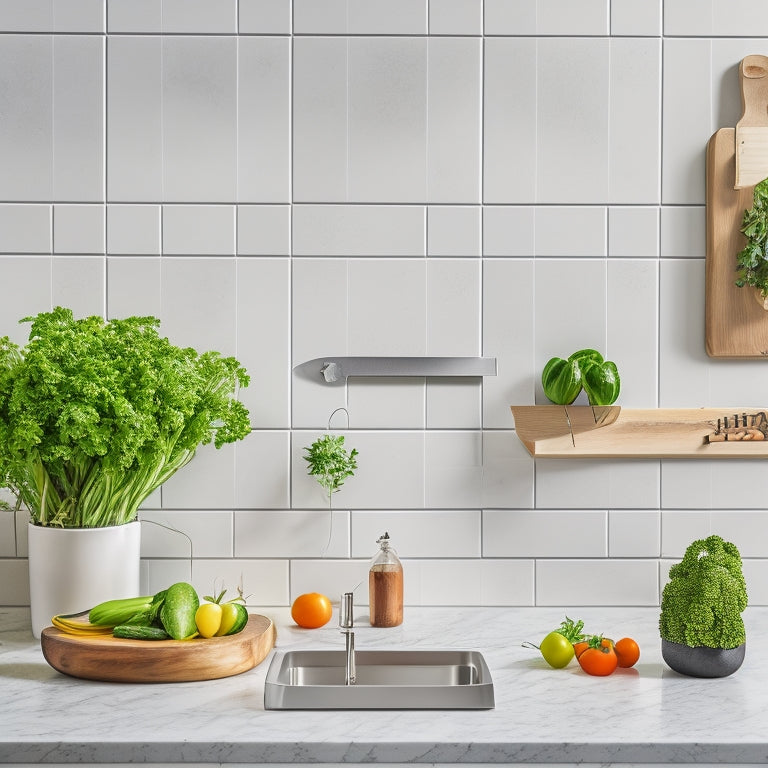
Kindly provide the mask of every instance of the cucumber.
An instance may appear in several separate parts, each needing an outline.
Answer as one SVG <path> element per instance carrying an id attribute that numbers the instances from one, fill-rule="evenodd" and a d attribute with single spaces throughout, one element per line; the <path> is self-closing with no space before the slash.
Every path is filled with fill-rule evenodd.
<path id="1" fill-rule="evenodd" d="M 169 639 L 169 634 L 162 628 L 150 626 L 142 626 L 131 624 L 115 626 L 112 632 L 113 636 L 121 638 L 145 640 L 162 640 Z"/>
<path id="2" fill-rule="evenodd" d="M 190 583 L 180 582 L 172 585 L 167 589 L 160 613 L 160 619 L 165 630 L 172 638 L 179 640 L 191 637 L 197 633 L 195 615 L 199 605 L 199 597 Z"/>
<path id="3" fill-rule="evenodd" d="M 236 634 L 242 631 L 245 627 L 248 621 L 249 617 L 247 609 L 242 603 L 228 603 L 227 605 L 231 610 L 235 612 L 236 616 L 231 626 L 224 629 L 224 623 L 222 620 L 222 628 L 216 634 L 216 636 L 227 636 Z"/>

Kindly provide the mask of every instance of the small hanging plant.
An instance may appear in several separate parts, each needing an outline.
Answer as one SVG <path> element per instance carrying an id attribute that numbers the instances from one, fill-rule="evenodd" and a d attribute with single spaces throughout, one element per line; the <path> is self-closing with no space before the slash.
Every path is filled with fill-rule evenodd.
<path id="1" fill-rule="evenodd" d="M 745 246 L 737 255 L 737 278 L 735 283 L 738 287 L 751 286 L 759 290 L 765 308 L 768 308 L 768 178 L 755 185 L 753 200 L 753 207 L 745 212 L 743 217 L 741 231 L 748 238 Z"/>
<path id="2" fill-rule="evenodd" d="M 303 450 L 308 454 L 304 458 L 308 463 L 308 474 L 314 476 L 319 484 L 327 491 L 330 506 L 332 494 L 338 492 L 344 483 L 345 479 L 352 476 L 357 468 L 356 457 L 359 453 L 354 447 L 348 452 L 344 445 L 344 436 L 338 435 L 325 434 Z"/>

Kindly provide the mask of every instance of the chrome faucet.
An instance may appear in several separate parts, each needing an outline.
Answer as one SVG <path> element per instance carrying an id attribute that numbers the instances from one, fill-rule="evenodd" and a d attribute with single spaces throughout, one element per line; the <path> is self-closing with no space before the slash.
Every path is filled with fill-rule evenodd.
<path id="1" fill-rule="evenodd" d="M 339 618 L 339 625 L 341 629 L 341 633 L 345 635 L 346 664 L 345 669 L 345 685 L 354 685 L 356 681 L 356 673 L 355 658 L 354 639 L 353 596 L 353 592 L 347 592 L 342 594 L 340 603 Z"/>

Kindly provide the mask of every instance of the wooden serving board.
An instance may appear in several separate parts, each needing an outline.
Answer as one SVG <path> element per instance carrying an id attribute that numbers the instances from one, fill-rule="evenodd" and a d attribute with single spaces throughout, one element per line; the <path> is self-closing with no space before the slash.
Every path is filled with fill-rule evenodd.
<path id="1" fill-rule="evenodd" d="M 736 189 L 736 138 L 739 131 L 742 152 L 747 151 L 753 159 L 761 157 L 760 152 L 750 152 L 745 143 L 751 141 L 758 146 L 768 132 L 768 90 L 762 80 L 749 76 L 748 61 L 762 57 L 746 57 L 739 67 L 744 115 L 737 128 L 721 128 L 708 141 L 706 156 L 706 352 L 713 358 L 768 358 L 768 313 L 758 301 L 758 291 L 748 286 L 739 289 L 735 284 L 738 253 L 747 241 L 740 231 L 744 212 L 753 206 L 754 185 Z M 768 164 L 760 177 L 768 177 Z"/>
<path id="2" fill-rule="evenodd" d="M 600 407 L 551 405 L 547 406 L 512 406 L 517 436 L 534 458 L 745 458 L 768 458 L 768 440 L 749 442 L 707 442 L 707 436 L 717 430 L 718 420 L 741 412 L 752 413 L 768 410 L 756 408 L 646 409 L 626 409 L 615 406 Z"/>
<path id="3" fill-rule="evenodd" d="M 235 635 L 206 639 L 148 641 L 117 638 L 107 635 L 90 637 L 67 634 L 52 626 L 44 629 L 41 634 L 41 647 L 46 660 L 54 669 L 71 676 L 94 680 L 117 682 L 178 682 L 207 680 L 235 675 L 253 668 L 263 660 L 274 646 L 276 635 L 274 624 L 269 618 L 256 614 L 251 614 L 245 628 Z"/>

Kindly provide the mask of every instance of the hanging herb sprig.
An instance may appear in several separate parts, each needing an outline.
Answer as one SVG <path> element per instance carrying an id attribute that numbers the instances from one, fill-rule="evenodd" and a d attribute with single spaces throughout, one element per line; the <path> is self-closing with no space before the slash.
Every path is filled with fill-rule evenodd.
<path id="1" fill-rule="evenodd" d="M 735 283 L 739 288 L 747 285 L 755 287 L 761 292 L 763 299 L 768 299 L 768 179 L 762 181 L 755 186 L 753 198 L 753 207 L 745 212 L 743 217 L 741 231 L 748 238 L 745 246 L 737 255 L 737 278 Z"/>
<path id="2" fill-rule="evenodd" d="M 304 449 L 307 455 L 303 457 L 308 463 L 308 474 L 314 476 L 319 484 L 327 491 L 330 504 L 332 494 L 338 492 L 347 478 L 353 476 L 357 466 L 356 457 L 358 453 L 357 449 L 353 448 L 348 452 L 344 445 L 345 436 L 325 434 Z"/>

